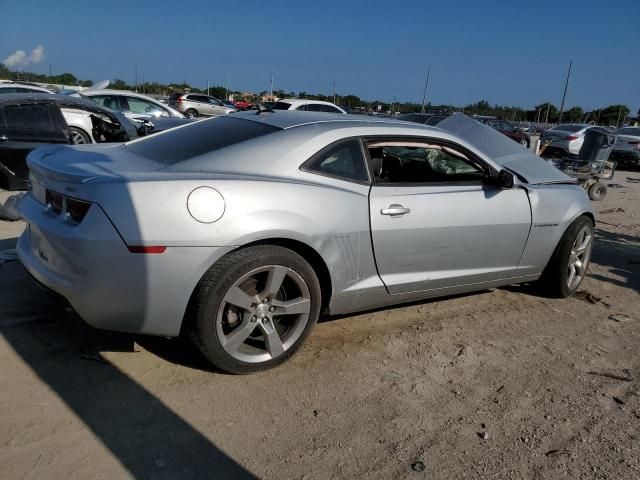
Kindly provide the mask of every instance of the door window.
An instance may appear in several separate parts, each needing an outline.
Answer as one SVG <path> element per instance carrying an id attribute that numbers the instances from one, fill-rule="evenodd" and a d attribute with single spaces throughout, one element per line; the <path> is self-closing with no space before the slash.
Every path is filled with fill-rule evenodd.
<path id="1" fill-rule="evenodd" d="M 466 182 L 481 182 L 484 175 L 483 167 L 460 150 L 443 144 L 403 141 L 391 141 L 377 142 L 368 142 L 368 149 L 376 184 L 394 184 L 403 183 L 410 184 L 433 183 Z"/>
<path id="2" fill-rule="evenodd" d="M 321 152 L 309 161 L 303 169 L 338 178 L 350 181 L 363 182 L 368 182 L 369 180 L 365 162 L 363 155 L 360 140 L 353 139 L 337 143 Z"/>
<path id="3" fill-rule="evenodd" d="M 10 105 L 4 107 L 4 116 L 7 129 L 18 130 L 32 130 L 51 131 L 55 130 L 55 125 L 47 105 L 37 104 L 31 104 L 27 105 Z"/>

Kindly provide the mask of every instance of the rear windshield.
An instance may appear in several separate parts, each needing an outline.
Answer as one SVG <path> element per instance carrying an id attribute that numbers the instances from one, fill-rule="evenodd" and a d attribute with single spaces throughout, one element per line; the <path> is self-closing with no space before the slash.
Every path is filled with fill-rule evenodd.
<path id="1" fill-rule="evenodd" d="M 567 124 L 562 124 L 555 127 L 551 128 L 551 130 L 556 130 L 568 132 L 577 132 L 585 128 L 584 126 Z"/>
<path id="2" fill-rule="evenodd" d="M 617 131 L 616 134 L 626 135 L 639 136 L 640 136 L 640 127 L 626 127 Z"/>
<path id="3" fill-rule="evenodd" d="M 203 154 L 280 130 L 280 128 L 258 122 L 223 116 L 199 122 L 149 137 L 126 145 L 127 149 L 136 154 L 155 161 L 167 164 L 173 164 L 184 161 Z"/>
<path id="4" fill-rule="evenodd" d="M 291 104 L 284 102 L 276 102 L 271 108 L 274 110 L 289 110 L 291 106 Z"/>

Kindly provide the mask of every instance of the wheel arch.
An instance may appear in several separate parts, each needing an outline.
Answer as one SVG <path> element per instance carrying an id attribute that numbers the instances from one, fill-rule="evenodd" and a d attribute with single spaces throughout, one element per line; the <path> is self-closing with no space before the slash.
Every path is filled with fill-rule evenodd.
<path id="1" fill-rule="evenodd" d="M 333 289 L 333 285 L 330 272 L 326 262 L 318 252 L 311 246 L 299 240 L 283 237 L 272 237 L 253 241 L 242 245 L 228 252 L 224 255 L 216 260 L 213 264 L 208 266 L 198 281 L 194 286 L 190 295 L 182 322 L 181 327 L 181 334 L 185 331 L 194 301 L 194 296 L 200 283 L 205 276 L 207 271 L 214 265 L 228 255 L 247 248 L 260 245 L 274 245 L 289 249 L 303 257 L 311 266 L 318 277 L 321 289 L 321 314 L 328 308 L 332 295 Z"/>

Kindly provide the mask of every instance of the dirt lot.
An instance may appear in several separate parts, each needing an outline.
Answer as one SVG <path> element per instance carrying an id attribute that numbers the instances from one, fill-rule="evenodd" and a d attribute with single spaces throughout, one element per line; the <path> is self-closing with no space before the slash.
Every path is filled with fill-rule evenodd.
<path id="1" fill-rule="evenodd" d="M 189 345 L 177 340 L 124 336 L 90 329 L 54 303 L 30 283 L 18 262 L 0 266 L 0 479 L 56 479 L 345 478 L 550 478 L 640 479 L 640 172 L 619 172 L 606 200 L 596 204 L 598 236 L 589 278 L 583 283 L 583 292 L 570 300 L 550 300 L 525 287 L 512 287 L 321 322 L 302 352 L 290 363 L 266 373 L 238 378 L 211 372 Z M 23 225 L 0 222 L 3 249 L 11 246 Z"/>

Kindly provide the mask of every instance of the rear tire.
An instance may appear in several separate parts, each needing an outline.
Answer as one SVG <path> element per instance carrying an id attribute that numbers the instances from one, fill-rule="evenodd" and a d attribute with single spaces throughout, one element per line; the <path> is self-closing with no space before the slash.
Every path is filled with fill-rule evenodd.
<path id="1" fill-rule="evenodd" d="M 83 144 L 90 144 L 92 143 L 91 139 L 88 134 L 79 128 L 75 127 L 70 127 L 71 140 L 74 145 Z"/>
<path id="2" fill-rule="evenodd" d="M 199 115 L 198 111 L 194 109 L 189 109 L 185 111 L 185 116 L 188 118 L 197 118 Z"/>
<path id="3" fill-rule="evenodd" d="M 569 297 L 575 293 L 585 278 L 592 252 L 594 225 L 592 220 L 586 216 L 581 216 L 572 223 L 567 229 L 560 240 L 554 252 L 539 281 L 539 285 L 545 289 L 551 296 L 561 298 Z"/>
<path id="4" fill-rule="evenodd" d="M 606 196 L 607 192 L 607 188 L 606 184 L 598 181 L 589 187 L 588 193 L 589 197 L 592 201 L 600 201 Z"/>
<path id="5" fill-rule="evenodd" d="M 311 332 L 320 314 L 321 302 L 321 290 L 318 278 L 313 269 L 300 255 L 283 247 L 271 245 L 259 245 L 238 250 L 227 255 L 210 268 L 199 283 L 192 297 L 186 320 L 189 336 L 206 358 L 218 369 L 234 374 L 248 374 L 272 368 L 288 360 L 299 349 Z"/>

